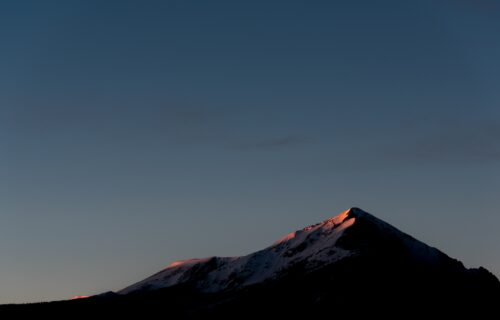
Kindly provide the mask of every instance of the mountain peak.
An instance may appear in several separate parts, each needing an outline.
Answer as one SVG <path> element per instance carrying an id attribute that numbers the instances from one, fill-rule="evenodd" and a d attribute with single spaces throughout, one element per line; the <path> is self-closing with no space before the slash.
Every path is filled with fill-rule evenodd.
<path id="1" fill-rule="evenodd" d="M 233 257 L 214 257 L 202 259 L 193 259 L 176 261 L 172 263 L 165 269 L 144 280 L 124 289 L 118 293 L 125 294 L 133 292 L 169 287 L 184 283 L 191 283 L 201 291 L 208 292 L 217 292 L 263 282 L 280 276 L 281 272 L 299 264 L 311 269 L 343 259 L 355 253 L 335 245 L 346 230 L 354 224 L 356 218 L 364 212 L 358 209 L 349 209 L 334 217 L 324 221 L 290 233 L 281 238 L 269 247 L 257 252 L 245 256 Z"/>
<path id="2" fill-rule="evenodd" d="M 368 213 L 361 209 L 357 207 L 352 207 L 347 210 L 347 212 L 350 214 L 365 215 L 369 214 Z"/>
<path id="3" fill-rule="evenodd" d="M 371 219 L 380 220 L 367 212 L 357 207 L 352 207 L 348 209 L 339 214 L 324 221 L 323 222 L 323 223 L 330 222 L 335 221 L 333 222 L 341 223 L 345 220 L 351 218 L 363 218 L 370 217 Z"/>
<path id="4" fill-rule="evenodd" d="M 347 217 L 360 218 L 368 218 L 372 220 L 376 220 L 381 221 L 380 219 L 365 211 L 358 207 L 352 207 L 345 211 Z"/>
<path id="5" fill-rule="evenodd" d="M 365 220 L 368 216 L 372 220 L 379 220 L 359 208 L 353 207 L 333 217 L 318 223 L 290 233 L 284 236 L 270 246 L 260 251 L 245 256 L 235 257 L 213 257 L 201 259 L 192 259 L 176 261 L 172 263 L 165 269 L 142 281 L 124 289 L 120 293 L 125 294 L 136 291 L 150 290 L 173 286 L 183 283 L 191 283 L 201 291 L 210 292 L 224 291 L 233 288 L 246 286 L 279 277 L 282 272 L 291 268 L 296 265 L 303 264 L 306 269 L 315 269 L 323 265 L 327 265 L 357 254 L 356 251 L 340 247 L 337 243 L 343 236 L 344 232 L 353 226 L 358 219 Z M 205 275 L 199 279 L 201 274 Z"/>
<path id="6" fill-rule="evenodd" d="M 345 222 L 350 221 L 349 226 L 353 224 L 358 219 L 368 219 L 372 221 L 380 221 L 380 224 L 384 222 L 361 209 L 356 207 L 352 207 L 348 209 L 337 215 L 327 219 L 321 222 L 304 228 L 302 231 L 306 231 L 310 230 L 315 229 L 319 226 L 323 228 L 334 228 L 344 223 Z M 278 241 L 286 240 L 286 237 L 290 237 L 289 236 L 294 233 L 291 233 Z"/>
<path id="7" fill-rule="evenodd" d="M 274 242 L 272 246 L 282 245 L 283 243 L 304 241 L 307 238 L 312 238 L 314 233 L 317 237 L 320 234 L 324 235 L 328 233 L 328 230 L 333 230 L 340 226 L 349 220 L 352 220 L 341 229 L 344 229 L 352 225 L 355 221 L 355 214 L 352 207 L 351 208 L 335 216 L 318 223 L 308 226 L 300 230 L 295 231 L 290 233 L 286 235 Z"/>
<path id="8" fill-rule="evenodd" d="M 165 269 L 147 278 L 120 291 L 120 294 L 148 291 L 180 285 L 188 285 L 201 292 L 223 292 L 279 279 L 298 268 L 304 274 L 338 264 L 342 261 L 355 261 L 357 257 L 377 257 L 388 260 L 401 259 L 429 269 L 439 269 L 445 260 L 450 265 L 455 265 L 454 261 L 440 251 L 417 240 L 360 208 L 352 207 L 338 215 L 318 223 L 290 233 L 286 235 L 267 248 L 244 256 L 181 260 L 172 263 Z M 464 268 L 456 264 L 455 268 Z"/>
<path id="9" fill-rule="evenodd" d="M 245 256 L 233 257 L 216 257 L 175 261 L 163 270 L 114 294 L 108 293 L 77 301 L 68 301 L 67 308 L 72 311 L 79 306 L 86 309 L 93 306 L 106 306 L 114 312 L 123 307 L 126 315 L 132 306 L 136 310 L 162 312 L 166 311 L 175 318 L 202 319 L 210 318 L 231 319 L 235 316 L 252 319 L 262 316 L 262 310 L 266 310 L 266 315 L 279 318 L 330 318 L 333 314 L 340 317 L 361 318 L 365 311 L 377 315 L 400 315 L 402 310 L 421 310 L 426 317 L 429 310 L 441 310 L 446 317 L 450 318 L 450 310 L 456 310 L 463 316 L 463 307 L 468 308 L 478 318 L 477 312 L 488 308 L 487 316 L 494 313 L 500 292 L 500 283 L 496 277 L 483 268 L 468 269 L 460 262 L 414 238 L 359 208 L 354 207 L 324 221 L 290 233 L 269 247 Z M 352 299 L 361 293 L 363 298 Z"/>

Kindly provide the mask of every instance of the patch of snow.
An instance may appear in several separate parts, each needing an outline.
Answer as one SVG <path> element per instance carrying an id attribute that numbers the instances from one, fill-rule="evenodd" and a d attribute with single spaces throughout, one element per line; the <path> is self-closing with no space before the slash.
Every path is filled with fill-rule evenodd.
<path id="1" fill-rule="evenodd" d="M 208 261 L 210 259 L 208 258 L 202 259 L 198 259 L 194 258 L 196 259 L 192 259 L 182 260 L 176 261 L 170 264 L 167 268 L 172 268 L 177 267 L 182 265 L 186 266 Z"/>

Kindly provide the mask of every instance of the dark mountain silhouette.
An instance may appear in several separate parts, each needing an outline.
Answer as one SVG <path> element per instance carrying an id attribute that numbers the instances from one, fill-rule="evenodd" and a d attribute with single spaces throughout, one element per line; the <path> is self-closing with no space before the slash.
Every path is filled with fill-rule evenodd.
<path id="1" fill-rule="evenodd" d="M 484 268 L 468 269 L 460 262 L 404 233 L 360 209 L 353 208 L 335 217 L 287 235 L 269 247 L 250 255 L 239 257 L 216 257 L 178 261 L 150 277 L 115 293 L 111 292 L 85 299 L 37 304 L 0 306 L 0 315 L 15 314 L 61 316 L 72 314 L 91 317 L 99 315 L 122 316 L 137 314 L 146 317 L 160 315 L 164 318 L 229 318 L 236 319 L 261 317 L 298 318 L 310 317 L 335 318 L 342 316 L 378 316 L 407 318 L 414 316 L 461 316 L 469 314 L 479 318 L 495 312 L 500 296 L 500 283 L 496 277 Z"/>

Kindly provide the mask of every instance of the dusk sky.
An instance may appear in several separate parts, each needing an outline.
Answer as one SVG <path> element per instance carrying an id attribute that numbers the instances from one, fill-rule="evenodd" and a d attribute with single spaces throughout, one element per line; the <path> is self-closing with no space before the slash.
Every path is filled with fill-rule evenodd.
<path id="1" fill-rule="evenodd" d="M 359 207 L 473 267 L 484 266 L 500 277 L 500 2 L 492 0 L 362 1 L 14 1 L 0 2 L 0 303 L 54 300 L 120 289 L 159 270 L 176 260 L 197 257 L 243 255 L 265 247 L 286 233 L 329 218 L 352 206 Z"/>

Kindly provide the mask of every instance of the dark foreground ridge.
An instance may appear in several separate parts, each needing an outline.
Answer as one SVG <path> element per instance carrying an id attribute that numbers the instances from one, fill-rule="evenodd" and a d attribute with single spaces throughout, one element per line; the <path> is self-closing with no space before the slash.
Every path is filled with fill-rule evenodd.
<path id="1" fill-rule="evenodd" d="M 478 319 L 497 313 L 497 305 L 500 300 L 500 283 L 496 277 L 484 268 L 468 269 L 460 262 L 404 233 L 358 208 L 352 208 L 334 218 L 289 234 L 264 250 L 242 257 L 220 258 L 216 257 L 176 262 L 164 270 L 117 293 L 111 292 L 85 299 L 35 304 L 0 306 L 0 316 L 44 316 L 62 318 L 74 315 L 84 317 L 123 316 L 138 315 L 142 318 L 189 319 L 245 319 L 261 317 L 295 318 L 309 318 L 334 319 L 340 316 L 378 316 L 407 318 L 416 315 L 430 317 L 438 315 L 443 317 L 471 315 Z"/>

